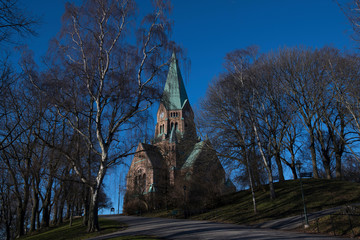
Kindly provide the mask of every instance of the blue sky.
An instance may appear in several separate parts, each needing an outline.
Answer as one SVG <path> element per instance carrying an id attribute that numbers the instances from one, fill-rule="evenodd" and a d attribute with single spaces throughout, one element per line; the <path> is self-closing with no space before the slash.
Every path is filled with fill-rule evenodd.
<path id="1" fill-rule="evenodd" d="M 191 64 L 190 71 L 186 72 L 183 68 L 183 76 L 188 75 L 185 84 L 191 104 L 196 107 L 199 101 L 205 94 L 208 85 L 211 80 L 223 71 L 222 65 L 225 54 L 233 50 L 246 47 L 250 45 L 258 45 L 261 52 L 268 52 L 285 46 L 290 47 L 302 45 L 310 47 L 319 48 L 327 45 L 350 51 L 355 50 L 357 45 L 351 38 L 352 31 L 351 26 L 335 1 L 330 0 L 190 0 L 173 0 L 173 10 L 171 18 L 174 22 L 172 39 L 185 49 Z M 31 38 L 26 42 L 35 53 L 37 58 L 46 52 L 49 40 L 57 34 L 61 25 L 61 16 L 64 10 L 65 0 L 33 0 L 29 1 L 21 0 L 28 10 L 34 14 L 42 16 L 43 23 L 39 27 L 39 37 Z M 108 193 L 114 193 L 121 173 L 112 169 L 106 179 Z M 149 7 L 148 0 L 142 0 L 137 2 L 141 8 Z M 115 208 L 117 208 L 117 194 L 109 194 L 112 198 Z"/>
<path id="2" fill-rule="evenodd" d="M 185 83 L 191 104 L 196 105 L 200 98 L 204 96 L 209 82 L 223 70 L 222 65 L 225 54 L 235 49 L 244 48 L 250 45 L 258 45 L 261 52 L 266 52 L 286 46 L 291 47 L 300 45 L 314 47 L 320 47 L 328 45 L 343 49 L 352 50 L 357 46 L 351 39 L 352 28 L 335 1 L 331 0 L 212 0 L 172 0 L 173 8 L 172 17 L 174 24 L 172 39 L 185 49 L 191 64 L 190 72 L 183 71 L 183 75 L 189 75 Z M 21 0 L 29 11 L 43 17 L 43 23 L 39 28 L 39 37 L 31 38 L 27 43 L 35 52 L 38 57 L 46 52 L 49 40 L 57 34 L 61 25 L 61 19 L 64 9 L 65 0 L 33 0 L 29 1 Z M 148 0 L 142 0 L 137 2 L 141 8 L 149 7 Z"/>

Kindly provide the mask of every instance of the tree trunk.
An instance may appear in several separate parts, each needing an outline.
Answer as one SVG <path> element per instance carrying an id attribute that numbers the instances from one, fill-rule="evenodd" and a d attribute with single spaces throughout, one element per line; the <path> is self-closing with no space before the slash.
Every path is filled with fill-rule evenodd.
<path id="1" fill-rule="evenodd" d="M 87 231 L 90 232 L 95 232 L 100 230 L 99 224 L 98 221 L 98 189 L 95 189 L 91 188 L 91 200 L 89 210 L 88 227 Z"/>
<path id="2" fill-rule="evenodd" d="M 326 158 L 328 157 L 324 157 L 325 159 L 323 161 L 324 168 L 326 176 L 326 179 L 330 179 L 332 178 L 331 175 L 330 163 L 329 159 Z"/>
<path id="3" fill-rule="evenodd" d="M 25 218 L 25 212 L 23 206 L 22 208 L 22 204 L 18 204 L 17 209 L 16 228 L 16 233 L 17 239 L 25 234 L 24 228 Z"/>
<path id="4" fill-rule="evenodd" d="M 269 187 L 270 195 L 270 199 L 273 200 L 276 198 L 275 190 L 273 182 L 273 178 L 270 174 L 269 176 Z"/>
<path id="5" fill-rule="evenodd" d="M 25 183 L 24 185 L 23 192 L 24 190 L 23 197 L 23 201 L 21 197 L 18 197 L 17 216 L 17 232 L 16 236 L 19 237 L 24 235 L 25 233 L 25 219 L 27 207 L 29 199 L 29 187 L 30 187 L 28 183 Z"/>
<path id="6" fill-rule="evenodd" d="M 311 132 L 310 130 L 310 150 L 312 162 L 313 170 L 313 177 L 316 179 L 320 178 L 319 177 L 317 165 L 316 155 L 315 142 L 315 138 L 312 130 Z"/>
<path id="7" fill-rule="evenodd" d="M 338 179 L 342 179 L 342 156 L 337 152 L 335 153 L 336 161 L 336 165 L 335 169 L 336 173 L 336 178 Z"/>
<path id="8" fill-rule="evenodd" d="M 285 181 L 284 175 L 283 173 L 283 169 L 281 159 L 280 151 L 278 149 L 275 155 L 275 160 L 278 168 L 279 180 L 279 181 L 283 182 L 281 181 Z"/>
<path id="9" fill-rule="evenodd" d="M 53 218 L 52 223 L 54 226 L 57 222 L 58 216 L 59 200 L 57 194 L 55 194 L 54 199 L 55 199 L 54 202 L 55 200 L 54 205 L 54 214 Z"/>
<path id="10" fill-rule="evenodd" d="M 98 221 L 98 197 L 102 182 L 106 173 L 106 167 L 103 165 L 104 161 L 105 163 L 107 158 L 107 154 L 103 154 L 102 159 L 103 159 L 101 164 L 100 165 L 97 177 L 96 178 L 96 182 L 95 186 L 90 188 L 91 194 L 88 224 L 88 232 L 92 232 L 99 231 L 100 229 Z"/>
<path id="11" fill-rule="evenodd" d="M 65 202 L 67 202 L 67 206 L 65 218 L 66 220 L 70 219 L 71 210 L 72 204 L 69 200 L 69 199 Z"/>
<path id="12" fill-rule="evenodd" d="M 6 224 L 6 240 L 11 240 L 11 232 L 10 223 L 9 225 L 7 221 Z"/>
<path id="13" fill-rule="evenodd" d="M 36 219 L 38 211 L 39 205 L 39 197 L 34 188 L 33 191 L 33 204 L 31 217 L 30 228 L 30 232 L 32 232 L 36 230 Z"/>
<path id="14" fill-rule="evenodd" d="M 59 224 L 63 223 L 63 214 L 65 202 L 65 201 L 62 197 L 58 211 L 58 215 L 57 224 Z"/>
<path id="15" fill-rule="evenodd" d="M 6 237 L 7 240 L 11 240 L 12 229 L 11 228 L 13 221 L 13 215 L 10 207 L 4 207 L 7 206 L 11 206 L 11 202 L 9 198 L 10 196 L 10 191 L 8 186 L 7 189 L 6 197 L 2 198 L 2 202 L 1 202 L 3 209 L 3 213 L 5 217 L 5 221 Z"/>
<path id="16" fill-rule="evenodd" d="M 249 178 L 249 182 L 252 195 L 253 208 L 255 215 L 257 212 L 257 208 L 255 195 L 253 179 L 252 174 L 252 169 L 250 165 L 246 151 L 246 148 L 245 150 L 245 155 L 246 161 L 248 172 Z"/>
<path id="17" fill-rule="evenodd" d="M 53 181 L 51 175 L 47 185 L 46 190 L 45 198 L 42 206 L 43 210 L 42 227 L 49 227 L 50 225 L 50 211 L 51 197 Z"/>
<path id="18" fill-rule="evenodd" d="M 90 206 L 89 208 L 90 203 L 89 202 L 89 198 L 90 194 L 89 187 L 85 185 L 85 190 L 84 203 L 83 201 L 84 207 L 84 211 L 83 224 L 84 226 L 88 226 L 89 212 Z"/>
<path id="19" fill-rule="evenodd" d="M 73 214 L 73 209 L 71 209 L 70 217 L 69 226 L 72 226 Z"/>
<path id="20" fill-rule="evenodd" d="M 44 228 L 49 227 L 50 215 L 48 206 L 47 206 L 43 208 L 42 220 L 41 227 Z"/>
<path id="21" fill-rule="evenodd" d="M 40 221 L 40 215 L 41 211 L 37 211 L 37 215 L 36 220 L 37 229 L 40 229 L 41 224 Z"/>
<path id="22" fill-rule="evenodd" d="M 253 123 L 253 127 L 255 135 L 261 156 L 263 160 L 265 168 L 267 172 L 268 176 L 270 191 L 270 199 L 272 200 L 276 198 L 275 189 L 274 189 L 272 172 L 271 167 L 268 160 L 267 159 L 263 150 L 262 146 L 257 130 L 255 123 Z"/>
<path id="23" fill-rule="evenodd" d="M 293 175 L 293 179 L 295 180 L 299 177 L 297 175 L 295 163 L 297 161 L 295 161 L 296 159 L 294 151 L 291 151 L 291 163 L 292 164 L 288 165 L 291 170 Z M 292 147 L 291 149 L 293 150 Z"/>
<path id="24" fill-rule="evenodd" d="M 299 177 L 297 177 L 296 168 L 297 167 L 293 166 L 289 168 L 291 169 L 293 175 L 293 179 L 295 180 Z"/>

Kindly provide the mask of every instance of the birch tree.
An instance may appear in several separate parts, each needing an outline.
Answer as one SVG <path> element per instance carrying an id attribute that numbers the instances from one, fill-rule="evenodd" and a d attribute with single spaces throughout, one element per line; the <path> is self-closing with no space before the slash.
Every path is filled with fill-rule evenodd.
<path id="1" fill-rule="evenodd" d="M 171 25 L 167 18 L 171 4 L 167 1 L 153 1 L 153 11 L 144 17 L 141 22 L 135 18 L 136 8 L 135 2 L 130 0 L 92 0 L 83 2 L 81 6 L 68 3 L 63 18 L 63 26 L 59 38 L 53 41 L 52 47 L 48 59 L 50 68 L 40 81 L 31 76 L 31 81 L 44 92 L 62 120 L 64 120 L 72 131 L 72 136 L 82 140 L 76 144 L 85 144 L 90 152 L 88 161 L 95 170 L 95 174 L 87 174 L 82 171 L 81 161 L 75 155 L 60 149 L 82 182 L 90 188 L 90 203 L 87 226 L 89 232 L 99 231 L 98 219 L 99 195 L 103 180 L 108 168 L 115 164 L 121 162 L 122 158 L 130 154 L 126 143 L 134 140 L 131 135 L 136 127 L 138 118 L 159 98 L 163 67 L 167 65 L 170 58 L 168 54 L 171 44 L 167 37 Z"/>

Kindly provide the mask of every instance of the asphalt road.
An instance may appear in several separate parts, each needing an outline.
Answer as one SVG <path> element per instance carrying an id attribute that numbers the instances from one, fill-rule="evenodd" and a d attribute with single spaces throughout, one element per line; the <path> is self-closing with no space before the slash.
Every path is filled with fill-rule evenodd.
<path id="1" fill-rule="evenodd" d="M 109 239 L 120 236 L 137 235 L 152 235 L 167 239 L 199 239 L 204 240 L 215 239 L 219 240 L 226 239 L 263 240 L 278 239 L 276 240 L 291 239 L 304 239 L 309 240 L 332 239 L 343 239 L 345 238 L 340 238 L 310 234 L 300 233 L 292 231 L 288 231 L 269 229 L 262 229 L 239 225 L 218 223 L 203 221 L 182 220 L 178 219 L 152 218 L 112 215 L 101 216 L 112 219 L 114 219 L 125 223 L 129 226 L 126 230 L 113 233 L 90 239 L 96 240 L 105 239 Z"/>

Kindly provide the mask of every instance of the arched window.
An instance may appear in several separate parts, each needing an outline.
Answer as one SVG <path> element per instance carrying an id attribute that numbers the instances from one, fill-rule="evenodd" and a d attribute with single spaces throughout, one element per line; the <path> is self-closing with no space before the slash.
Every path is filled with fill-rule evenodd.
<path id="1" fill-rule="evenodd" d="M 173 121 L 171 124 L 171 129 L 170 127 L 171 131 L 174 125 Z"/>
<path id="2" fill-rule="evenodd" d="M 178 123 L 176 121 L 175 126 L 175 130 L 178 130 Z"/>

